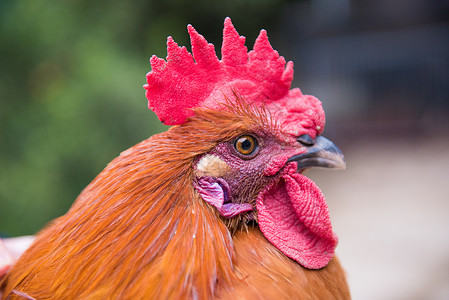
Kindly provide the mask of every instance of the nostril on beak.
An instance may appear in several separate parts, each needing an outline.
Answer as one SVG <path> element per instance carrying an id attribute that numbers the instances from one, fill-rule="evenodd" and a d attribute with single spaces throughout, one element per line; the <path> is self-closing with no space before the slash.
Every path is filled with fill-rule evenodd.
<path id="1" fill-rule="evenodd" d="M 300 143 L 305 146 L 313 146 L 316 142 L 316 140 L 309 135 L 308 134 L 304 134 L 300 136 L 295 139 Z"/>

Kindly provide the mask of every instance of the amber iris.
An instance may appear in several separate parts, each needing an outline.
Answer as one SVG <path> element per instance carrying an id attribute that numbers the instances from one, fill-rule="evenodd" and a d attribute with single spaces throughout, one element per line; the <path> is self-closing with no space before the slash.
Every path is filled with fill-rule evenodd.
<path id="1" fill-rule="evenodd" d="M 245 155 L 249 155 L 253 153 L 256 150 L 257 146 L 257 140 L 253 137 L 249 135 L 243 135 L 236 140 L 234 146 L 237 151 L 241 154 Z"/>

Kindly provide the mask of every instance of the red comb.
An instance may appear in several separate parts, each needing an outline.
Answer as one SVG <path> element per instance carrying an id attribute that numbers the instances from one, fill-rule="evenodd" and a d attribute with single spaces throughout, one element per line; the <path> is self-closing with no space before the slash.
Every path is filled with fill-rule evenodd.
<path id="1" fill-rule="evenodd" d="M 248 52 L 245 44 L 245 37 L 239 35 L 232 23 L 230 18 L 226 18 L 224 24 L 222 52 L 222 60 L 218 59 L 213 45 L 208 43 L 192 26 L 188 25 L 192 48 L 192 54 L 187 51 L 185 47 L 179 47 L 170 36 L 167 40 L 167 56 L 166 61 L 153 55 L 150 60 L 152 70 L 147 75 L 146 94 L 149 108 L 153 110 L 164 124 L 171 125 L 183 124 L 193 113 L 192 108 L 201 107 L 217 108 L 223 101 L 225 97 L 236 93 L 252 103 L 263 103 L 267 105 L 275 101 L 279 104 L 274 106 L 278 112 L 281 105 L 286 114 L 284 101 L 278 101 L 283 99 L 300 98 L 309 102 L 301 92 L 297 89 L 289 90 L 293 77 L 293 62 L 288 62 L 271 47 L 265 30 L 261 30 L 252 51 Z M 324 121 L 324 114 L 318 113 L 323 119 L 313 126 L 322 127 Z M 319 101 L 313 97 L 319 104 L 318 110 L 322 110 Z M 294 110 L 297 110 L 299 103 L 296 103 Z"/>

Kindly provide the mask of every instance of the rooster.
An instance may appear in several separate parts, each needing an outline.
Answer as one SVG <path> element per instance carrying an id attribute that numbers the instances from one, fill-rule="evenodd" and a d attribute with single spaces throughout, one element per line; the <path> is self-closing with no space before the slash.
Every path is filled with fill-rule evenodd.
<path id="1" fill-rule="evenodd" d="M 293 62 L 288 62 L 271 47 L 265 29 L 260 32 L 252 51 L 247 51 L 244 38 L 237 33 L 230 19 L 225 19 L 221 61 L 217 58 L 214 47 L 189 24 L 188 29 L 192 46 L 192 54 L 168 37 L 166 60 L 153 56 L 150 61 L 152 69 L 147 75 L 146 96 L 152 109 L 163 123 L 174 126 L 167 131 L 153 136 L 122 153 L 107 166 L 82 192 L 68 212 L 41 231 L 34 242 L 2 280 L 3 299 L 281 299 L 350 299 L 349 292 L 343 270 L 334 254 L 337 238 L 332 229 L 327 204 L 319 188 L 301 172 L 311 167 L 344 168 L 345 162 L 340 150 L 330 141 L 321 136 L 326 119 L 319 99 L 290 88 L 293 77 Z"/>

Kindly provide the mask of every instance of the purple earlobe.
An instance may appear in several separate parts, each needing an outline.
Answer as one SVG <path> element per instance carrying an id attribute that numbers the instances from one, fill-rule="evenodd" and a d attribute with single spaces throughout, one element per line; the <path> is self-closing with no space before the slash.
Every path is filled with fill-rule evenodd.
<path id="1" fill-rule="evenodd" d="M 201 177 L 195 185 L 196 190 L 197 190 L 203 200 L 215 207 L 216 207 L 221 216 L 226 218 L 230 218 L 245 212 L 253 210 L 252 206 L 249 203 L 241 204 L 229 202 L 229 188 L 226 182 L 220 178 L 206 177 Z"/>

